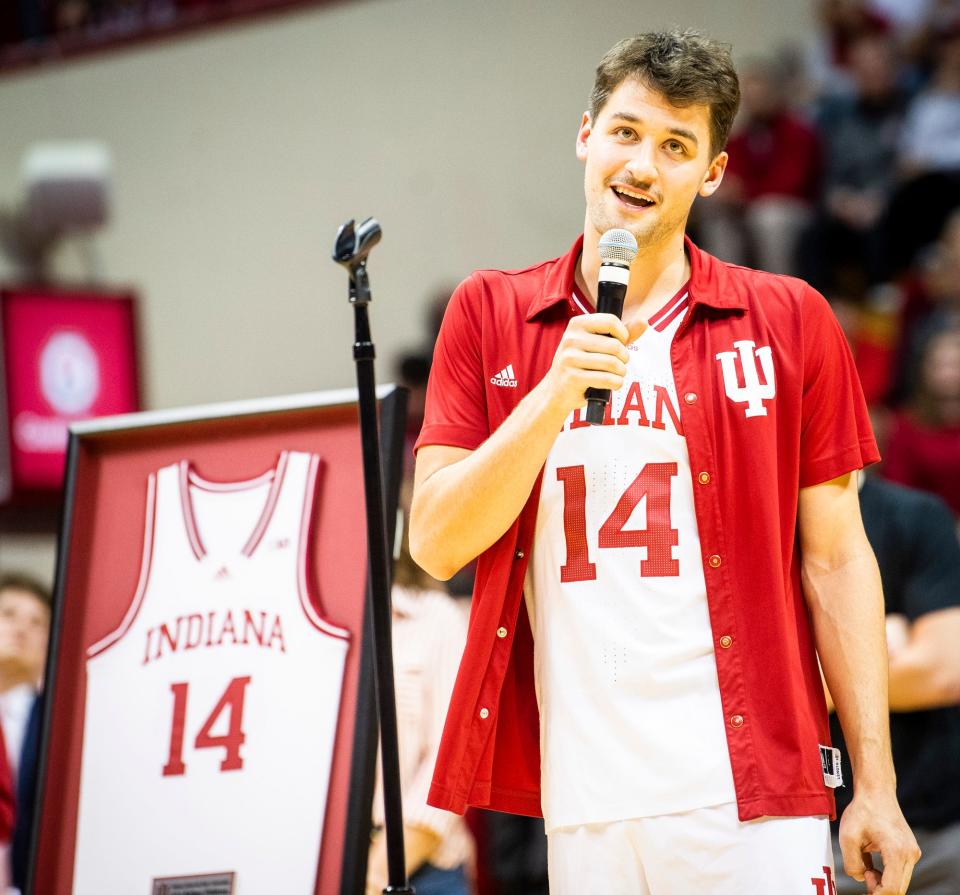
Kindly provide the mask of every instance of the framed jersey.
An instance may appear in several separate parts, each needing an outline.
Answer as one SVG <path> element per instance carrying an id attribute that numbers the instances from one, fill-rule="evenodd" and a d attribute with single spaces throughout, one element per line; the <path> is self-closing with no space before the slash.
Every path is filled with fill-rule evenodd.
<path id="1" fill-rule="evenodd" d="M 363 891 L 376 751 L 371 642 L 366 635 L 366 555 L 362 465 L 355 393 L 350 391 L 109 418 L 71 427 L 40 765 L 40 783 L 28 891 L 53 895 L 152 893 L 354 895 Z M 399 483 L 404 393 L 388 386 L 379 391 L 389 516 L 393 521 Z"/>

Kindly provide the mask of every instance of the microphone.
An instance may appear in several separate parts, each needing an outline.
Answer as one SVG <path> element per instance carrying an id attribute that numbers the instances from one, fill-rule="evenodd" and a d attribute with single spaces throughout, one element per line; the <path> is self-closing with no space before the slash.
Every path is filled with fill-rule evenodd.
<path id="1" fill-rule="evenodd" d="M 633 234 L 623 228 L 608 229 L 601 237 L 599 243 L 599 254 L 601 261 L 598 282 L 597 312 L 613 314 L 621 318 L 630 272 L 630 265 L 638 253 L 638 244 Z M 586 392 L 587 402 L 586 421 L 594 426 L 602 424 L 611 396 L 611 389 L 588 388 Z"/>

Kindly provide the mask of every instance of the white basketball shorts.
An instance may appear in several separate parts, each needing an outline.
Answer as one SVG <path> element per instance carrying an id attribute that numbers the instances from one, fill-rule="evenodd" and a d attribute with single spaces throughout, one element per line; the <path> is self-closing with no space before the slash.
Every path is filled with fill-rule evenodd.
<path id="1" fill-rule="evenodd" d="M 550 895 L 739 895 L 836 895 L 829 821 L 826 817 L 769 817 L 740 823 L 735 802 L 688 812 L 605 823 L 559 828 L 547 835 Z"/>

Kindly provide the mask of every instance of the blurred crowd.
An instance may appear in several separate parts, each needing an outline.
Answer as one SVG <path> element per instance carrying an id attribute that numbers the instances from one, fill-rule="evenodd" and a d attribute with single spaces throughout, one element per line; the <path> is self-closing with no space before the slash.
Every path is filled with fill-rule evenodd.
<path id="1" fill-rule="evenodd" d="M 230 0 L 4 0 L 0 5 L 0 59 L 4 48 L 11 51 L 63 39 L 97 44 L 133 37 L 152 31 L 191 24 L 200 21 L 252 10 L 258 5 L 255 1 L 238 4 Z M 259 6 L 277 5 L 277 0 L 263 0 Z"/>
<path id="2" fill-rule="evenodd" d="M 820 28 L 810 47 L 748 60 L 741 67 L 742 109 L 729 144 L 730 162 L 722 189 L 710 200 L 697 204 L 691 230 L 702 247 L 724 259 L 806 279 L 829 298 L 850 339 L 884 453 L 883 474 L 893 480 L 936 492 L 960 515 L 960 4 L 953 0 L 821 0 L 817 5 Z"/>

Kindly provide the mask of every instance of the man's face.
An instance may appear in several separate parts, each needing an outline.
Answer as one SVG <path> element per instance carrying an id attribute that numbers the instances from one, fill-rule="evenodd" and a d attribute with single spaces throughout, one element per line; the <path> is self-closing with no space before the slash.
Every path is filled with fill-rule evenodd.
<path id="1" fill-rule="evenodd" d="M 28 591 L 17 588 L 6 588 L 0 592 L 0 654 L 9 662 L 16 665 L 22 672 L 25 681 L 37 682 L 43 674 L 46 658 L 50 618 L 49 609 L 38 597 Z"/>
<path id="2" fill-rule="evenodd" d="M 577 157 L 585 163 L 585 192 L 587 211 L 587 238 L 597 239 L 609 228 L 625 228 L 635 235 L 641 249 L 659 244 L 684 231 L 692 203 L 697 195 L 710 196 L 720 184 L 727 157 L 723 152 L 713 158 L 710 147 L 710 113 L 706 104 L 675 108 L 660 94 L 633 80 L 626 80 L 613 91 L 594 122 L 585 112 L 577 137 Z"/>

